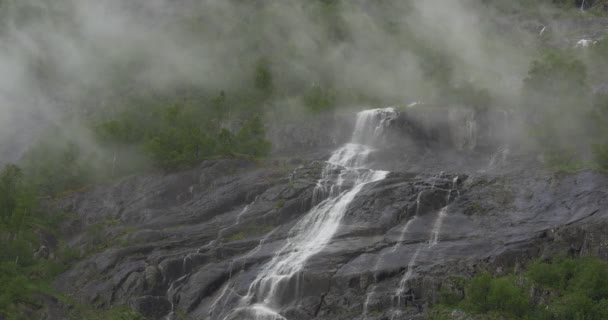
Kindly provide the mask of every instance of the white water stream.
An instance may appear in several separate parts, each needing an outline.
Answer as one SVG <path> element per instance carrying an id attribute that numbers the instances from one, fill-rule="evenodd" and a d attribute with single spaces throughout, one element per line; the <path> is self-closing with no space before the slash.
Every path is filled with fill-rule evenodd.
<path id="1" fill-rule="evenodd" d="M 429 242 L 420 244 L 408 263 L 406 272 L 400 281 L 397 289 L 395 293 L 395 299 L 396 303 L 392 306 L 397 309 L 391 318 L 393 319 L 400 314 L 399 308 L 403 307 L 403 302 L 402 300 L 409 281 L 414 274 L 414 270 L 418 257 L 423 249 L 431 249 L 439 243 L 439 239 L 444 219 L 447 217 L 448 213 L 449 204 L 452 196 L 452 192 L 457 191 L 457 185 L 459 178 L 458 176 L 453 179 L 451 187 L 447 192 L 446 200 L 446 204 L 439 212 L 433 224 L 430 237 Z"/>
<path id="2" fill-rule="evenodd" d="M 402 244 L 411 226 L 419 217 L 415 216 L 407 222 L 401 230 L 399 239 L 391 249 L 391 250 L 380 255 L 375 264 L 372 270 L 374 283 L 372 287 L 366 294 L 366 299 L 364 303 L 363 308 L 362 316 L 365 318 L 369 313 L 369 305 L 373 296 L 375 295 L 377 286 L 377 271 L 384 261 L 384 257 L 388 254 L 393 254 Z M 419 206 L 419 195 L 418 197 L 417 203 Z"/>
<path id="3" fill-rule="evenodd" d="M 394 108 L 386 108 L 361 111 L 358 115 L 351 142 L 334 151 L 327 163 L 315 191 L 314 201 L 319 201 L 290 231 L 286 243 L 261 270 L 251 284 L 246 296 L 242 297 L 239 306 L 221 319 L 282 320 L 280 300 L 289 281 L 300 273 L 309 259 L 322 251 L 329 243 L 339 229 L 342 220 L 350 204 L 366 184 L 384 179 L 388 172 L 368 169 L 370 155 L 374 150 L 372 146 L 379 141 L 386 126 L 396 115 Z"/>

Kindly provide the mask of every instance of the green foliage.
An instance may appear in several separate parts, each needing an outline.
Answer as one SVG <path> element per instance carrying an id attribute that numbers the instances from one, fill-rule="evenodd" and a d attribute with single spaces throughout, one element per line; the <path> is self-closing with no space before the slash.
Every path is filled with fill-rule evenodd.
<path id="1" fill-rule="evenodd" d="M 574 320 L 581 319 L 598 319 L 593 316 L 594 312 L 594 301 L 582 294 L 577 292 L 573 292 L 561 297 L 555 307 L 555 313 L 559 319 L 570 319 Z"/>
<path id="2" fill-rule="evenodd" d="M 528 113 L 530 132 L 536 143 L 534 147 L 539 149 L 548 165 L 560 171 L 573 172 L 590 166 L 604 170 L 608 169 L 608 95 L 601 93 L 592 96 L 589 83 L 603 82 L 607 75 L 605 67 L 608 63 L 608 41 L 600 41 L 591 47 L 574 52 L 562 51 L 549 51 L 532 63 L 527 77 L 524 82 L 524 103 L 528 109 L 523 111 Z"/>
<path id="3" fill-rule="evenodd" d="M 478 83 L 466 81 L 458 81 L 454 78 L 457 61 L 455 61 L 454 57 L 443 52 L 434 45 L 426 42 L 429 40 L 416 38 L 416 35 L 412 35 L 414 44 L 413 48 L 420 60 L 420 66 L 423 76 L 428 82 L 432 84 L 432 91 L 438 92 L 438 96 L 431 99 L 431 102 L 447 105 L 460 105 L 467 106 L 482 110 L 492 106 L 495 100 L 487 89 L 480 88 Z"/>
<path id="4" fill-rule="evenodd" d="M 608 144 L 595 144 L 593 147 L 594 158 L 595 162 L 600 169 L 605 171 L 608 170 Z"/>
<path id="5" fill-rule="evenodd" d="M 144 132 L 140 128 L 136 127 L 136 121 L 133 119 L 124 119 L 122 120 L 111 120 L 98 124 L 95 129 L 98 136 L 102 143 L 105 142 L 117 144 L 127 144 L 136 142 L 142 140 Z M 123 114 L 124 117 L 129 117 L 131 114 Z"/>
<path id="6" fill-rule="evenodd" d="M 246 238 L 246 236 L 244 232 L 240 232 L 236 233 L 225 239 L 229 242 L 242 240 Z"/>
<path id="7" fill-rule="evenodd" d="M 262 58 L 257 61 L 255 66 L 254 75 L 254 87 L 257 91 L 259 95 L 259 102 L 264 103 L 268 101 L 272 96 L 275 90 L 273 77 L 270 66 L 270 61 L 266 58 Z"/>
<path id="8" fill-rule="evenodd" d="M 484 273 L 472 279 L 467 289 L 467 298 L 465 304 L 469 305 L 469 308 L 479 313 L 496 312 L 507 315 L 519 317 L 525 314 L 529 307 L 529 302 L 524 289 L 516 283 L 516 278 L 511 276 L 493 279 L 489 274 Z"/>
<path id="9" fill-rule="evenodd" d="M 219 155 L 224 156 L 233 156 L 233 152 L 237 149 L 237 146 L 234 135 L 228 130 L 222 127 L 218 136 L 218 140 L 217 151 Z"/>
<path id="10" fill-rule="evenodd" d="M 34 259 L 34 253 L 40 246 L 38 232 L 51 233 L 56 232 L 59 217 L 39 212 L 32 186 L 28 185 L 27 174 L 24 174 L 20 168 L 14 165 L 7 165 L 0 173 L 0 243 L 0 283 L 2 284 L 0 292 L 0 317 L 4 316 L 6 320 L 30 318 L 23 313 L 28 309 L 41 303 L 34 298 L 35 293 L 48 294 L 53 294 L 49 282 L 67 267 L 67 262 L 74 261 L 64 255 L 68 250 L 57 250 L 55 260 Z"/>
<path id="11" fill-rule="evenodd" d="M 221 91 L 219 95 L 211 100 L 210 105 L 210 111 L 211 117 L 217 120 L 220 124 L 225 121 L 230 117 L 230 106 L 227 102 L 227 98 L 225 92 Z"/>
<path id="12" fill-rule="evenodd" d="M 136 312 L 129 308 L 124 307 L 122 308 L 113 308 L 106 312 L 106 313 L 103 318 L 99 318 L 97 319 L 120 320 L 144 320 L 145 318 L 140 314 Z M 91 319 L 89 320 L 95 320 L 95 318 Z"/>
<path id="13" fill-rule="evenodd" d="M 531 263 L 528 269 L 527 275 L 535 282 L 543 286 L 555 289 L 565 289 L 567 286 L 567 280 L 572 277 L 572 273 L 574 268 L 574 261 L 570 260 L 566 261 L 558 266 L 552 265 L 538 260 Z"/>
<path id="14" fill-rule="evenodd" d="M 36 201 L 35 190 L 30 183 L 41 180 L 27 179 L 29 173 L 14 165 L 7 165 L 0 173 L 0 240 L 2 244 L 0 248 L 0 281 L 1 285 L 0 294 L 0 318 L 10 320 L 29 319 L 33 317 L 38 318 L 37 310 L 43 310 L 42 306 L 44 302 L 37 296 L 42 295 L 59 296 L 51 287 L 51 281 L 73 263 L 80 258 L 80 254 L 76 250 L 63 246 L 54 247 L 51 255 L 47 258 L 41 257 L 35 258 L 34 253 L 41 246 L 39 234 L 44 233 L 53 236 L 58 233 L 59 223 L 66 216 L 41 212 Z M 95 319 L 138 320 L 143 318 L 128 309 L 120 308 L 101 312 L 84 312 L 73 319 Z"/>
<path id="15" fill-rule="evenodd" d="M 259 116 L 254 116 L 252 119 L 245 122 L 239 131 L 236 136 L 236 142 L 237 150 L 234 151 L 247 155 L 257 157 L 263 157 L 269 155 L 271 148 L 271 144 L 265 138 L 265 129 L 261 119 Z"/>
<path id="16" fill-rule="evenodd" d="M 315 84 L 307 91 L 305 93 L 303 97 L 303 102 L 305 106 L 310 112 L 315 113 L 319 113 L 329 111 L 336 107 L 336 98 L 335 94 L 333 90 L 327 89 Z"/>
<path id="17" fill-rule="evenodd" d="M 120 113 L 112 120 L 97 125 L 97 134 L 100 140 L 110 147 L 123 146 L 141 150 L 151 158 L 155 167 L 168 171 L 189 168 L 206 159 L 218 157 L 232 157 L 236 156 L 263 157 L 269 153 L 271 147 L 265 136 L 266 132 L 260 116 L 256 115 L 245 121 L 235 135 L 221 124 L 229 120 L 231 109 L 226 92 L 220 92 L 218 96 L 212 98 L 207 104 L 199 101 L 177 102 L 166 105 L 151 105 L 147 111 L 154 116 L 150 118 L 146 117 L 139 118 L 129 113 Z"/>
<path id="18" fill-rule="evenodd" d="M 471 307 L 475 310 L 479 312 L 485 312 L 489 309 L 487 301 L 488 295 L 490 291 L 492 280 L 491 276 L 486 273 L 477 276 L 472 279 L 468 288 L 467 298 L 471 303 Z"/>
<path id="19" fill-rule="evenodd" d="M 84 153 L 79 144 L 73 141 L 51 142 L 52 135 L 47 136 L 49 137 L 40 141 L 29 150 L 24 157 L 22 163 L 28 182 L 39 194 L 47 196 L 54 196 L 67 190 L 71 190 L 80 188 L 90 183 L 93 179 L 93 169 L 90 165 L 90 161 Z M 48 134 L 52 134 L 55 130 L 51 130 Z"/>
<path id="20" fill-rule="evenodd" d="M 457 302 L 453 301 L 454 295 L 450 296 L 430 312 L 433 317 L 439 319 L 446 313 L 446 306 L 457 307 L 471 314 L 475 314 L 484 319 L 539 319 L 556 320 L 567 319 L 578 320 L 582 319 L 589 320 L 607 319 L 608 308 L 608 265 L 604 261 L 590 257 L 575 258 L 557 258 L 550 262 L 537 260 L 530 264 L 526 273 L 518 277 L 511 275 L 499 277 L 493 277 L 486 273 L 481 274 L 470 280 L 466 286 L 466 296 Z M 535 293 L 543 295 L 543 299 L 535 299 Z"/>
<path id="21" fill-rule="evenodd" d="M 87 129 L 79 126 L 66 128 L 52 127 L 46 129 L 39 140 L 30 147 L 19 163 L 23 169 L 25 182 L 36 195 L 43 197 L 56 197 L 68 192 L 76 191 L 95 183 L 104 182 L 114 178 L 143 171 L 149 168 L 138 151 L 132 144 L 143 139 L 145 130 L 150 126 L 139 126 L 132 113 L 124 113 L 122 118 L 102 122 L 95 126 L 91 132 Z M 149 122 L 148 119 L 139 119 L 143 123 Z"/>
<path id="22" fill-rule="evenodd" d="M 274 227 L 270 226 L 260 225 L 247 225 L 244 229 L 229 236 L 224 239 L 229 242 L 233 241 L 237 241 L 245 239 L 249 237 L 256 237 L 267 233 L 273 230 Z"/>
<path id="23" fill-rule="evenodd" d="M 144 320 L 145 318 L 140 314 L 127 307 L 123 306 L 117 306 L 104 310 L 94 309 L 88 306 L 76 305 L 74 309 L 71 313 L 69 319 L 77 320 Z"/>
<path id="24" fill-rule="evenodd" d="M 530 132 L 544 157 L 547 164 L 554 167 L 578 168 L 589 146 L 580 143 L 588 136 L 587 128 L 588 116 L 591 111 L 590 90 L 587 78 L 587 70 L 585 64 L 570 53 L 559 51 L 548 51 L 532 63 L 524 83 L 523 101 L 527 109 Z"/>
<path id="25" fill-rule="evenodd" d="M 378 317 L 382 315 L 382 312 L 378 310 L 373 310 L 368 313 L 372 316 L 377 317 Z"/>
<path id="26" fill-rule="evenodd" d="M 577 2 L 579 1 L 571 0 L 553 0 L 552 3 L 560 7 L 567 8 L 572 8 L 577 7 L 575 8 L 580 8 L 580 6 Z M 592 0 L 590 0 L 591 3 Z"/>
<path id="27" fill-rule="evenodd" d="M 605 262 L 597 259 L 586 257 L 588 258 L 581 258 L 578 263 L 573 266 L 572 277 L 568 281 L 568 288 L 589 298 L 594 300 L 598 300 L 608 298 L 608 267 Z M 559 265 L 565 264 L 568 262 L 562 262 L 557 264 Z"/>
<path id="28" fill-rule="evenodd" d="M 537 97 L 542 100 L 551 99 L 555 101 L 563 97 L 569 97 L 568 102 L 573 101 L 569 99 L 579 99 L 589 93 L 589 89 L 587 81 L 587 69 L 583 62 L 570 53 L 557 51 L 548 51 L 543 54 L 541 58 L 533 61 L 529 70 L 528 75 L 524 82 L 526 93 L 532 96 L 527 98 Z"/>
<path id="29" fill-rule="evenodd" d="M 605 171 L 608 170 L 608 94 L 596 94 L 594 97 L 594 108 L 591 114 L 589 123 L 591 124 L 591 132 L 593 148 L 594 161 L 598 168 Z"/>
<path id="30" fill-rule="evenodd" d="M 275 206 L 276 209 L 280 209 L 281 208 L 285 205 L 286 201 L 285 199 L 280 199 Z"/>
<path id="31" fill-rule="evenodd" d="M 2 281 L 2 290 L 0 290 L 0 315 L 4 315 L 9 319 L 17 319 L 18 317 L 20 303 L 31 303 L 31 294 L 32 289 L 27 278 L 16 263 L 8 262 L 2 262 L 0 265 L 0 281 Z"/>
<path id="32" fill-rule="evenodd" d="M 466 83 L 466 84 L 448 89 L 446 94 L 447 102 L 454 104 L 461 104 L 461 105 L 473 107 L 479 110 L 485 109 L 489 107 L 493 104 L 493 100 L 490 94 L 487 90 L 476 88 L 472 83 Z"/>
<path id="33" fill-rule="evenodd" d="M 192 110 L 177 108 L 169 108 L 161 125 L 162 129 L 148 139 L 144 144 L 144 148 L 160 168 L 167 170 L 181 169 L 190 167 L 206 159 L 218 156 L 230 156 L 238 154 L 255 157 L 262 157 L 268 154 L 271 146 L 265 137 L 265 129 L 261 121 L 260 117 L 256 116 L 245 122 L 235 136 L 226 129 L 221 129 L 217 135 L 210 135 L 209 132 L 213 132 L 211 128 L 193 121 Z"/>
<path id="34" fill-rule="evenodd" d="M 7 165 L 0 173 L 0 228 L 15 231 L 21 230 L 23 222 L 28 210 L 28 206 L 24 198 L 24 194 L 21 190 L 22 184 L 22 173 L 20 168 L 14 165 Z"/>
<path id="35" fill-rule="evenodd" d="M 160 132 L 155 136 L 149 139 L 144 145 L 145 150 L 149 153 L 156 164 L 161 168 L 167 170 L 188 168 L 213 155 L 215 145 L 215 141 L 206 135 L 200 128 L 192 127 L 183 127 L 173 126 Z"/>
<path id="36" fill-rule="evenodd" d="M 518 285 L 515 277 L 511 276 L 491 280 L 490 288 L 487 299 L 487 305 L 489 309 L 501 313 L 519 317 L 523 316 L 529 309 L 529 301 L 526 292 L 522 286 Z"/>
<path id="37" fill-rule="evenodd" d="M 444 305 L 449 306 L 455 306 L 464 299 L 464 295 L 466 283 L 466 281 L 464 278 L 457 276 L 451 276 L 442 286 L 440 293 L 440 299 Z"/>

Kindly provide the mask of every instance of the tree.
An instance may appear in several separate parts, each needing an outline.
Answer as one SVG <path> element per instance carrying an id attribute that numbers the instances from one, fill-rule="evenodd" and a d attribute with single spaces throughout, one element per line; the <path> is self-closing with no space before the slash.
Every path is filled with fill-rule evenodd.
<path id="1" fill-rule="evenodd" d="M 20 168 L 11 164 L 5 167 L 0 174 L 0 223 L 6 226 L 6 225 L 10 224 L 19 204 L 19 187 L 22 177 L 22 173 Z"/>
<path id="2" fill-rule="evenodd" d="M 80 146 L 75 141 L 51 141 L 45 138 L 41 140 L 28 151 L 24 158 L 22 166 L 27 173 L 26 178 L 39 194 L 47 196 L 55 196 L 67 190 L 80 188 L 91 182 L 92 176 L 94 171 L 91 165 L 91 159 L 85 159 L 87 158 Z"/>
<path id="3" fill-rule="evenodd" d="M 593 146 L 594 161 L 599 168 L 603 170 L 608 170 L 608 94 L 596 94 L 594 97 L 594 106 L 590 116 L 590 128 Z"/>
<path id="4" fill-rule="evenodd" d="M 184 127 L 175 126 L 166 128 L 150 139 L 145 144 L 145 150 L 151 155 L 157 166 L 165 170 L 184 169 L 190 167 L 215 154 L 215 142 L 205 133 L 200 128 L 184 126 Z"/>
<path id="5" fill-rule="evenodd" d="M 218 138 L 218 151 L 220 155 L 225 156 L 230 156 L 234 154 L 236 147 L 235 142 L 235 138 L 231 132 L 227 129 L 223 128 L 220 132 Z"/>
<path id="6" fill-rule="evenodd" d="M 530 306 L 528 298 L 525 290 L 517 285 L 514 276 L 493 279 L 491 283 L 487 299 L 487 304 L 490 309 L 518 317 L 522 317 L 525 313 L 529 311 Z"/>
<path id="7" fill-rule="evenodd" d="M 210 101 L 212 118 L 217 122 L 217 128 L 221 128 L 224 121 L 230 116 L 230 112 L 229 107 L 226 100 L 226 95 L 224 91 L 221 91 L 219 95 Z"/>
<path id="8" fill-rule="evenodd" d="M 314 113 L 318 113 L 327 111 L 333 109 L 335 106 L 335 95 L 332 90 L 323 88 L 319 85 L 315 84 L 304 94 L 303 100 L 305 107 L 310 111 Z"/>
<path id="9" fill-rule="evenodd" d="M 524 80 L 525 92 L 528 99 L 533 98 L 539 99 L 542 101 L 553 100 L 552 105 L 560 106 L 573 101 L 579 101 L 587 96 L 590 91 L 587 81 L 587 70 L 583 62 L 567 52 L 553 51 L 548 51 L 539 59 L 533 61 L 529 70 L 527 78 Z M 564 103 L 562 98 L 569 98 Z"/>
<path id="10" fill-rule="evenodd" d="M 272 96 L 274 92 L 274 83 L 269 60 L 266 58 L 260 58 L 256 63 L 254 73 L 254 86 L 257 91 L 259 95 L 259 103 L 267 103 Z"/>
<path id="11" fill-rule="evenodd" d="M 588 115 L 591 110 L 590 89 L 587 79 L 587 70 L 585 65 L 570 53 L 559 51 L 549 51 L 531 64 L 527 77 L 524 81 L 523 98 L 523 103 L 527 108 L 528 118 L 528 125 L 531 129 L 532 136 L 536 139 L 537 144 L 549 164 L 570 166 L 582 160 L 589 152 L 590 146 L 579 143 L 586 140 Z"/>
<path id="12" fill-rule="evenodd" d="M 485 312 L 489 310 L 489 307 L 487 302 L 489 293 L 490 292 L 492 279 L 488 273 L 483 273 L 473 278 L 470 283 L 468 287 L 467 294 L 469 300 L 474 309 L 479 312 Z"/>
<path id="13" fill-rule="evenodd" d="M 245 122 L 237 134 L 236 138 L 238 147 L 238 152 L 244 154 L 256 157 L 262 157 L 268 155 L 271 149 L 271 145 L 269 141 L 266 140 L 266 131 L 260 117 L 255 115 L 252 119 Z"/>

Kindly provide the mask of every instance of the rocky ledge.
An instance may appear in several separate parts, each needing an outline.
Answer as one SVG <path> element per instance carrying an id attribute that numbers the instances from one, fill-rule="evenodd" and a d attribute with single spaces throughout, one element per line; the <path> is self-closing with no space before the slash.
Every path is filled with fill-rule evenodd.
<path id="1" fill-rule="evenodd" d="M 283 314 L 290 319 L 410 319 L 423 316 L 427 306 L 437 301 L 440 289 L 451 289 L 451 275 L 468 277 L 483 269 L 497 274 L 517 270 L 533 258 L 556 254 L 591 254 L 608 259 L 608 176 L 590 171 L 568 174 L 532 173 L 514 170 L 499 176 L 488 173 L 443 173 L 391 172 L 386 179 L 366 185 L 350 205 L 334 240 L 322 252 L 306 262 L 304 269 L 284 286 Z M 238 297 L 246 293 L 251 281 L 289 236 L 290 227 L 315 204 L 315 185 L 324 166 L 323 162 L 287 160 L 258 163 L 242 160 L 206 161 L 194 170 L 168 175 L 152 175 L 128 178 L 112 185 L 103 186 L 62 199 L 57 206 L 74 216 L 64 227 L 70 246 L 81 251 L 86 257 L 56 281 L 56 286 L 81 302 L 99 307 L 128 304 L 150 319 L 178 318 L 215 319 L 234 306 Z"/>

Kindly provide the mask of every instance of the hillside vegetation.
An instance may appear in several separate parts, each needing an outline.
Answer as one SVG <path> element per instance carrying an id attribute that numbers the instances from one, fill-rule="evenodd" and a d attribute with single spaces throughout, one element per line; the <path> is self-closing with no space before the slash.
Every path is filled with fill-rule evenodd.
<path id="1" fill-rule="evenodd" d="M 272 156 L 272 146 L 265 133 L 273 122 L 288 118 L 311 117 L 354 106 L 410 102 L 396 99 L 419 99 L 443 105 L 467 105 L 479 110 L 495 108 L 513 109 L 526 116 L 526 140 L 519 143 L 541 159 L 551 171 L 570 171 L 588 168 L 599 171 L 608 171 L 608 92 L 593 89 L 603 81 L 608 62 L 608 38 L 586 48 L 548 46 L 549 38 L 561 36 L 549 33 L 534 40 L 534 54 L 528 57 L 528 72 L 518 82 L 517 94 L 506 97 L 488 81 L 465 78 L 460 71 L 466 64 L 437 43 L 443 42 L 423 36 L 391 15 L 390 1 L 380 1 L 374 8 L 383 19 L 362 18 L 344 1 L 315 0 L 303 8 L 316 19 L 311 23 L 324 38 L 303 40 L 330 59 L 335 45 L 375 52 L 379 46 L 369 50 L 357 35 L 366 30 L 380 33 L 386 45 L 377 64 L 390 69 L 404 66 L 392 65 L 392 58 L 404 52 L 417 58 L 418 81 L 403 78 L 401 86 L 411 83 L 414 88 L 404 94 L 379 90 L 373 82 L 341 84 L 350 76 L 335 77 L 329 66 L 336 61 L 306 60 L 303 44 L 288 41 L 290 36 L 269 40 L 276 35 L 263 22 L 279 18 L 273 7 L 242 4 L 253 19 L 240 21 L 253 30 L 239 57 L 198 76 L 202 78 L 224 78 L 233 67 L 238 70 L 233 82 L 209 85 L 197 78 L 165 83 L 159 78 L 141 86 L 134 74 L 151 76 L 140 72 L 149 66 L 138 66 L 138 52 L 124 59 L 119 51 L 107 53 L 111 62 L 95 72 L 108 78 L 103 85 L 72 80 L 69 73 L 56 68 L 56 57 L 37 56 L 28 68 L 40 82 L 34 87 L 70 110 L 61 114 L 60 119 L 45 125 L 18 163 L 6 165 L 0 173 L 0 319 L 32 319 L 46 307 L 44 299 L 54 299 L 71 304 L 70 300 L 54 291 L 49 282 L 81 257 L 82 253 L 73 251 L 61 241 L 60 225 L 67 212 L 48 212 L 44 202 L 99 184 L 146 172 L 166 173 L 193 168 L 205 160 L 223 158 L 265 159 Z M 604 262 L 589 257 L 533 263 L 525 274 L 496 277 L 483 274 L 461 284 L 460 293 L 447 292 L 442 305 L 489 318 L 562 319 L 608 319 L 608 269 Z M 10 33 L 11 28 L 33 28 L 34 22 L 45 21 L 61 29 L 69 29 L 78 22 L 63 18 L 71 12 L 70 0 L 44 7 L 29 2 L 2 0 L 0 6 L 0 34 Z M 493 1 L 479 1 L 481 9 L 539 12 L 538 2 L 563 15 L 604 16 L 608 1 L 588 1 L 580 14 L 581 3 L 576 1 L 519 1 L 505 8 Z M 203 33 L 207 26 L 204 21 L 205 11 L 167 22 L 171 32 Z M 101 314 L 76 305 L 73 319 L 140 319 L 131 310 L 117 308 Z M 220 37 L 229 38 L 240 30 L 219 30 Z M 364 69 L 360 72 L 375 79 L 384 76 Z M 59 248 L 52 257 L 47 255 L 50 242 Z M 362 20 L 363 28 L 350 20 L 354 16 Z M 439 307 L 434 318 L 441 319 L 444 311 Z M 63 82 L 74 86 L 60 87 Z M 414 6 L 405 0 L 402 5 Z"/>
<path id="2" fill-rule="evenodd" d="M 605 261 L 590 257 L 573 259 L 560 257 L 549 261 L 533 261 L 526 272 L 518 275 L 492 276 L 486 273 L 481 274 L 469 280 L 454 278 L 454 288 L 444 289 L 441 303 L 431 313 L 430 319 L 451 319 L 448 316 L 455 307 L 475 316 L 475 319 L 528 319 L 532 320 L 571 319 L 599 320 L 608 318 L 608 266 Z"/>

